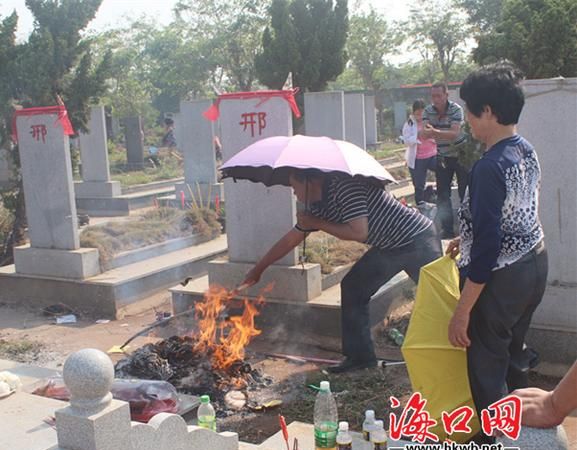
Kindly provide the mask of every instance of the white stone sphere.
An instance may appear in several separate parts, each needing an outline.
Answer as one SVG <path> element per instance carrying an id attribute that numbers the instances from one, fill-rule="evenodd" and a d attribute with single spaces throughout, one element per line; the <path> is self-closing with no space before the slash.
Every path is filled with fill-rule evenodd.
<path id="1" fill-rule="evenodd" d="M 71 406 L 88 411 L 95 411 L 107 406 L 110 402 L 111 398 L 110 390 L 114 377 L 114 367 L 108 355 L 101 351 L 96 349 L 83 349 L 72 354 L 68 357 L 64 365 L 63 372 L 63 379 L 70 393 L 70 400 Z"/>

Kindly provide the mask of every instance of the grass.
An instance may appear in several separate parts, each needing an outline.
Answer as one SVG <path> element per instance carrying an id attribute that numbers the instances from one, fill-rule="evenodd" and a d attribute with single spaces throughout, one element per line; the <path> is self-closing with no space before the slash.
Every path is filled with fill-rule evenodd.
<path id="1" fill-rule="evenodd" d="M 159 165 L 155 166 L 155 163 L 148 160 L 148 155 L 145 155 L 145 167 L 141 170 L 126 170 L 126 151 L 124 147 L 110 142 L 108 143 L 109 153 L 109 162 L 111 169 L 111 180 L 118 181 L 124 186 L 131 186 L 176 178 L 184 176 L 183 158 L 176 149 L 164 148 L 159 148 L 158 157 Z"/>
<path id="2" fill-rule="evenodd" d="M 217 220 L 215 212 L 204 208 L 191 209 L 184 211 L 174 208 L 158 208 L 132 220 L 121 222 L 113 222 L 108 224 L 88 227 L 83 230 L 80 236 L 81 247 L 95 248 L 99 250 L 101 269 L 107 270 L 110 261 L 119 253 L 163 242 L 167 240 L 199 234 L 208 238 L 213 238 L 220 234 L 221 227 Z"/>
<path id="3" fill-rule="evenodd" d="M 314 404 L 317 392 L 307 386 L 311 384 L 318 386 L 322 380 L 329 380 L 331 384 L 331 390 L 335 397 L 339 413 L 339 420 L 347 420 L 352 430 L 361 431 L 364 413 L 368 409 L 374 409 L 378 418 L 383 418 L 387 424 L 390 410 L 389 396 L 394 396 L 400 400 L 407 396 L 412 390 L 404 368 L 393 368 L 387 369 L 375 368 L 338 375 L 326 375 L 321 372 L 310 373 L 307 377 L 305 384 L 297 390 L 295 400 L 283 406 L 282 413 L 286 418 L 288 423 L 294 421 L 311 422 L 314 415 Z"/>
<path id="4" fill-rule="evenodd" d="M 26 355 L 37 354 L 44 348 L 44 344 L 37 342 L 24 339 L 17 341 L 7 341 L 0 338 L 0 358 L 13 360 L 17 361 L 24 360 Z"/>
<path id="5" fill-rule="evenodd" d="M 116 173 L 111 173 L 111 180 L 118 181 L 124 186 L 131 186 L 182 177 L 184 176 L 184 170 L 180 162 L 172 158 L 162 159 L 160 167 L 147 167 L 142 170 L 136 171 L 122 171 L 119 169 L 115 169 Z"/>
<path id="6" fill-rule="evenodd" d="M 325 274 L 331 273 L 335 268 L 344 265 L 357 261 L 366 251 L 368 247 L 366 245 L 352 241 L 344 241 L 323 232 L 317 232 L 307 236 L 306 247 L 307 262 L 316 263 L 321 264 L 321 272 Z M 302 252 L 302 246 L 300 251 Z"/>
<path id="7" fill-rule="evenodd" d="M 399 144 L 394 142 L 385 142 L 380 144 L 378 148 L 374 150 L 370 150 L 369 153 L 376 159 L 383 159 L 392 156 L 396 151 L 404 149 L 403 144 Z"/>

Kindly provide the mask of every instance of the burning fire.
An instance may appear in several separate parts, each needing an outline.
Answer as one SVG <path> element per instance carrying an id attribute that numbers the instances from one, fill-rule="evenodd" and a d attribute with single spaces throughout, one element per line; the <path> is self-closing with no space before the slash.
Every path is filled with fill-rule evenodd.
<path id="1" fill-rule="evenodd" d="M 226 308 L 232 304 L 234 299 L 230 291 L 218 286 L 211 286 L 204 296 L 203 300 L 195 304 L 195 317 L 198 323 L 198 333 L 195 337 L 197 342 L 193 350 L 211 355 L 211 361 L 214 368 L 223 370 L 228 369 L 234 362 L 244 359 L 245 348 L 253 338 L 262 332 L 255 327 L 255 318 L 259 313 L 259 308 L 264 302 L 263 293 L 268 292 L 273 288 L 271 284 L 264 289 L 256 300 L 243 299 L 243 313 L 239 316 L 226 317 Z"/>

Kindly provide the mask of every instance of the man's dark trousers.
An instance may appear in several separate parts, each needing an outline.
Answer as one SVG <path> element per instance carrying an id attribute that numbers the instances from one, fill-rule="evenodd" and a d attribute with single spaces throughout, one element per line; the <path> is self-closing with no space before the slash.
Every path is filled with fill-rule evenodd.
<path id="1" fill-rule="evenodd" d="M 457 157 L 450 157 L 438 155 L 437 158 L 436 175 L 437 195 L 437 206 L 438 210 L 437 215 L 440 221 L 442 233 L 450 236 L 454 236 L 454 226 L 453 211 L 451 201 L 451 187 L 453 178 L 456 173 L 457 179 L 459 195 L 461 202 L 464 196 L 468 180 L 468 170 L 459 163 Z"/>
<path id="2" fill-rule="evenodd" d="M 404 270 L 414 282 L 418 282 L 420 268 L 443 255 L 441 245 L 435 228 L 432 224 L 430 227 L 415 237 L 414 241 L 407 245 L 393 250 L 380 250 L 374 247 L 368 250 L 351 269 L 341 282 L 341 316 L 342 350 L 345 357 L 358 361 L 370 361 L 376 358 L 371 335 L 369 311 L 369 302 L 372 295 L 383 285 L 399 272 Z"/>

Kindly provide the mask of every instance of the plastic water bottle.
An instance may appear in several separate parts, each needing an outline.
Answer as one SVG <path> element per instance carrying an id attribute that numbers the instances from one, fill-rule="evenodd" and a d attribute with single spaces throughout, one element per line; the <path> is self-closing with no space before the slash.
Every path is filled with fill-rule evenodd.
<path id="1" fill-rule="evenodd" d="M 365 410 L 365 418 L 362 426 L 363 440 L 363 444 L 362 448 L 365 450 L 369 450 L 372 449 L 372 446 L 370 438 L 371 433 L 374 429 L 375 425 L 375 414 L 374 410 Z"/>
<path id="2" fill-rule="evenodd" d="M 327 380 L 320 383 L 320 390 L 316 398 L 314 409 L 314 422 L 315 444 L 316 450 L 327 449 L 335 450 L 336 446 L 336 442 L 338 415 L 336 403 L 330 390 L 330 384 Z"/>
<path id="3" fill-rule="evenodd" d="M 372 450 L 387 450 L 387 435 L 384 429 L 384 424 L 382 420 L 377 420 L 375 423 L 375 427 L 371 435 Z"/>
<path id="4" fill-rule="evenodd" d="M 389 336 L 395 343 L 397 345 L 401 347 L 404 341 L 404 337 L 402 333 L 397 329 L 395 328 L 391 328 L 393 329 L 390 329 L 388 334 Z"/>
<path id="5" fill-rule="evenodd" d="M 348 422 L 342 421 L 344 422 L 339 422 L 339 426 L 337 435 L 336 440 L 336 450 L 352 450 L 352 438 L 349 432 L 349 426 Z"/>
<path id="6" fill-rule="evenodd" d="M 207 394 L 200 397 L 201 403 L 197 411 L 198 426 L 215 431 L 216 431 L 216 414 L 214 408 L 210 402 L 210 398 Z"/>

